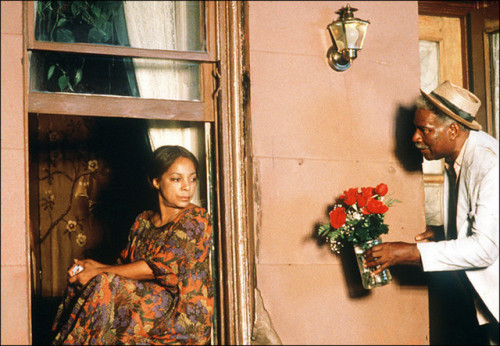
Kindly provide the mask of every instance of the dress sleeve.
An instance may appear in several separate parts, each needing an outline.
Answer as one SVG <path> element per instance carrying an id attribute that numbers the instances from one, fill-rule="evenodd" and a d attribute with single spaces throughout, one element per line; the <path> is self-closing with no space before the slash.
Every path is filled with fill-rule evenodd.
<path id="1" fill-rule="evenodd" d="M 133 238 L 138 229 L 139 229 L 140 221 L 144 216 L 144 212 L 139 215 L 136 218 L 130 230 L 128 237 L 128 241 L 125 247 L 121 252 L 119 257 L 115 263 L 119 265 L 123 264 L 130 263 L 129 257 L 131 248 L 131 245 L 133 241 Z"/>
<path id="2" fill-rule="evenodd" d="M 180 343 L 195 344 L 203 344 L 209 341 L 212 316 L 214 306 L 212 280 L 209 261 L 212 228 L 210 219 L 205 209 L 201 208 L 194 208 L 186 212 L 173 226 L 174 228 L 170 237 L 164 241 L 152 255 L 144 259 L 152 269 L 157 280 L 168 289 L 177 294 L 179 298 L 176 308 L 176 319 L 173 324 L 170 332 Z"/>

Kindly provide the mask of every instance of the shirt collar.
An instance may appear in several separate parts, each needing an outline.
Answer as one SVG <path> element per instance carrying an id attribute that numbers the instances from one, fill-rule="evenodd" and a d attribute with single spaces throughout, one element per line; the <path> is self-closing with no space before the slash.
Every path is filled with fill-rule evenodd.
<path id="1" fill-rule="evenodd" d="M 453 168 L 455 175 L 457 181 L 460 174 L 460 173 L 463 160 L 465 149 L 469 140 L 469 135 L 461 148 L 460 152 L 453 165 Z M 449 164 L 445 162 L 444 164 L 446 169 L 450 171 L 450 166 Z"/>

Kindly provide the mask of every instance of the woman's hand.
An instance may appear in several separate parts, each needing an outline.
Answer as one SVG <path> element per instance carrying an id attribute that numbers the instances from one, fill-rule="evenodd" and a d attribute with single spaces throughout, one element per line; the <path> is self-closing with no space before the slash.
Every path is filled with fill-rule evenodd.
<path id="1" fill-rule="evenodd" d="M 76 283 L 83 286 L 87 284 L 91 279 L 102 272 L 106 265 L 93 260 L 89 259 L 80 260 L 74 259 L 74 263 L 68 271 L 68 275 L 70 276 L 68 281 L 72 284 Z M 82 266 L 83 270 L 73 276 L 73 271 L 77 265 Z"/>
<path id="2" fill-rule="evenodd" d="M 135 280 L 151 280 L 155 278 L 155 276 L 152 270 L 146 262 L 142 260 L 122 265 L 106 265 L 90 259 L 79 260 L 75 259 L 73 266 L 69 268 L 68 273 L 70 277 L 68 281 L 71 284 L 75 283 L 84 286 L 95 276 L 104 272 L 111 273 Z M 78 264 L 84 269 L 78 273 L 74 275 L 71 273 Z"/>

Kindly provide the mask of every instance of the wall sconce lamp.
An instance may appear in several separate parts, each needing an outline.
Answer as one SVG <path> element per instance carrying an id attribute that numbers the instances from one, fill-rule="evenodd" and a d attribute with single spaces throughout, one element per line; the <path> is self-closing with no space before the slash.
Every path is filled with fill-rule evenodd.
<path id="1" fill-rule="evenodd" d="M 335 13 L 339 14 L 339 18 L 327 26 L 335 46 L 329 48 L 327 55 L 329 65 L 334 69 L 338 71 L 344 71 L 348 69 L 353 61 L 357 56 L 357 51 L 361 50 L 365 37 L 367 28 L 370 23 L 369 21 L 354 18 L 353 13 L 358 9 L 352 8 L 347 3 L 346 7 L 343 7 Z"/>

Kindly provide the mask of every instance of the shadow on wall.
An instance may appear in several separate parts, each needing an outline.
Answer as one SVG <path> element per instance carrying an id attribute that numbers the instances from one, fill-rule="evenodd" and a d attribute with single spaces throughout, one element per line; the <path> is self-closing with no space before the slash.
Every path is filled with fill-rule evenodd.
<path id="1" fill-rule="evenodd" d="M 402 165 L 404 169 L 410 172 L 421 171 L 422 169 L 423 156 L 415 147 L 412 141 L 412 138 L 415 131 L 415 127 L 413 123 L 413 119 L 416 108 L 415 106 L 408 108 L 401 106 L 399 106 L 396 116 L 395 131 L 395 150 L 394 148 L 395 155 Z"/>
<path id="2" fill-rule="evenodd" d="M 371 291 L 364 288 L 362 282 L 355 254 L 352 245 L 345 244 L 338 255 L 332 252 L 332 256 L 339 256 L 341 261 L 346 285 L 348 292 L 349 298 L 361 298 L 369 295 Z M 324 237 L 319 236 L 318 231 L 321 224 L 319 222 L 315 225 L 312 237 L 316 242 L 318 246 L 326 246 L 330 247 L 330 243 L 326 242 Z M 325 212 L 327 217 L 336 204 L 343 203 L 339 198 L 332 204 L 327 206 Z"/>

